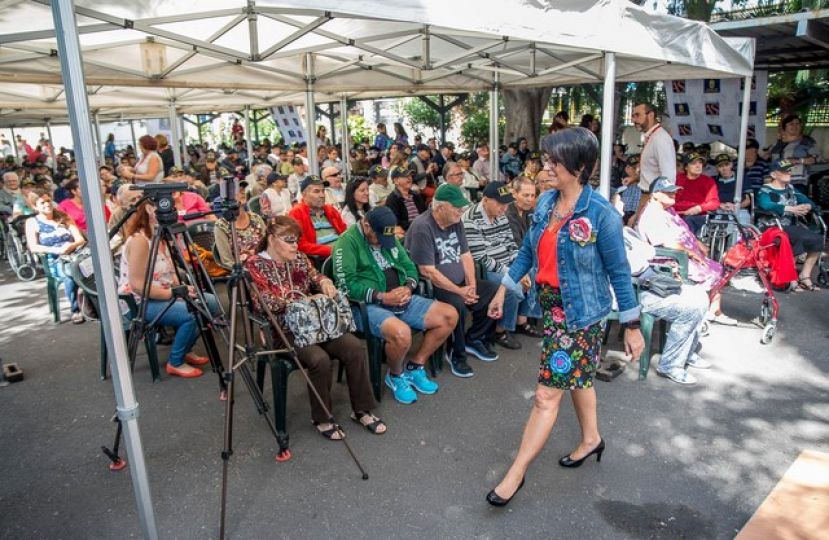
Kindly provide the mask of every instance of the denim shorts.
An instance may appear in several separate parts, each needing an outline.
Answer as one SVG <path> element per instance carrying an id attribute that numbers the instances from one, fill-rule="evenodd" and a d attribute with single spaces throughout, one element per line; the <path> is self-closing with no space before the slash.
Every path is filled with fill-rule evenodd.
<path id="1" fill-rule="evenodd" d="M 405 323 L 411 328 L 417 330 L 425 330 L 425 316 L 432 305 L 434 301 L 417 295 L 413 295 L 409 303 L 402 312 L 397 312 L 393 311 L 386 306 L 378 304 L 367 304 L 368 324 L 372 335 L 382 338 L 382 334 L 380 329 L 383 323 L 390 317 L 396 317 Z M 363 331 L 362 324 L 357 308 L 352 308 L 354 315 L 355 323 L 358 331 Z"/>

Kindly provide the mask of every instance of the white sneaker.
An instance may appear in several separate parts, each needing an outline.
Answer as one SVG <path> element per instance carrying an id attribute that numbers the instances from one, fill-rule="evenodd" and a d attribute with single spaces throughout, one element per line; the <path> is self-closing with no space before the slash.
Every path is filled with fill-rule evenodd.
<path id="1" fill-rule="evenodd" d="M 658 376 L 662 377 L 667 378 L 679 384 L 686 385 L 693 385 L 697 383 L 696 378 L 692 375 L 686 370 L 676 369 L 668 373 L 665 373 L 658 370 L 656 371 Z"/>
<path id="2" fill-rule="evenodd" d="M 695 353 L 692 353 L 687 362 L 687 367 L 698 369 L 710 369 L 712 366 L 712 364 Z"/>

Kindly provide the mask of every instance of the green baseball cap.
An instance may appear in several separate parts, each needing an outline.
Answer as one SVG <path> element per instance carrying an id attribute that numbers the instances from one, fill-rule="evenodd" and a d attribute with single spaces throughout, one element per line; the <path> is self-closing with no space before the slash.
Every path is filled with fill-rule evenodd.
<path id="1" fill-rule="evenodd" d="M 437 188 L 433 198 L 437 201 L 447 202 L 457 208 L 463 208 L 471 204 L 464 196 L 461 188 L 453 184 L 443 184 Z"/>

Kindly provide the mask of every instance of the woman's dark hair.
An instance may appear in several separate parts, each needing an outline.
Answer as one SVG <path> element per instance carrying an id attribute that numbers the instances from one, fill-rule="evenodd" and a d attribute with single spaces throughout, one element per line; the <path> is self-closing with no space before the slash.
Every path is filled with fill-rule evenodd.
<path id="1" fill-rule="evenodd" d="M 355 199 L 355 192 L 361 185 L 368 182 L 368 177 L 355 177 L 346 185 L 345 201 L 345 205 L 351 212 L 357 221 L 361 216 L 366 214 L 370 209 L 368 202 L 359 207 L 357 202 Z M 361 209 L 363 213 L 359 213 Z"/>
<path id="2" fill-rule="evenodd" d="M 52 211 L 52 219 L 65 227 L 68 227 L 75 224 L 74 220 L 67 214 L 59 209 L 54 203 L 51 193 L 48 190 L 40 189 L 35 190 L 36 196 L 36 200 L 47 199 L 53 202 Z"/>
<path id="3" fill-rule="evenodd" d="M 115 141 L 115 137 L 114 133 L 109 133 L 107 137 L 107 142 L 113 142 Z"/>
<path id="4" fill-rule="evenodd" d="M 407 133 L 403 127 L 401 123 L 395 122 L 393 125 L 396 136 L 401 137 L 408 137 Z"/>
<path id="5" fill-rule="evenodd" d="M 590 114 L 586 114 L 582 115 L 579 127 L 583 127 L 589 129 L 590 129 L 590 126 L 594 119 L 594 116 Z"/>
<path id="6" fill-rule="evenodd" d="M 71 194 L 74 190 L 79 189 L 79 180 L 75 179 L 72 179 L 67 182 L 64 186 L 67 192 Z"/>
<path id="7" fill-rule="evenodd" d="M 547 136 L 542 140 L 542 148 L 548 159 L 560 163 L 571 174 L 579 177 L 579 182 L 583 185 L 587 184 L 598 156 L 598 141 L 595 135 L 588 129 L 581 127 L 562 129 Z"/>
<path id="8" fill-rule="evenodd" d="M 147 149 L 149 151 L 155 151 L 158 147 L 158 143 L 155 137 L 149 135 L 145 135 L 140 137 L 138 141 L 140 147 Z"/>
<path id="9" fill-rule="evenodd" d="M 266 227 L 263 235 L 256 248 L 257 253 L 267 250 L 268 240 L 271 236 L 275 236 L 279 234 L 292 233 L 299 238 L 301 235 L 301 227 L 295 220 L 287 216 L 275 216 L 267 221 Z"/>
<path id="10" fill-rule="evenodd" d="M 802 122 L 801 118 L 797 115 L 791 114 L 792 115 L 788 115 L 781 120 L 781 129 L 785 129 L 790 122 L 797 120 Z"/>

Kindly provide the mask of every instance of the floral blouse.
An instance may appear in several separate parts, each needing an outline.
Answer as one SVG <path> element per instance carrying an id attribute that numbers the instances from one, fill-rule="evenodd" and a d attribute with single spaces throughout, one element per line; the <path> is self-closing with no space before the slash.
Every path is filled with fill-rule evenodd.
<path id="1" fill-rule="evenodd" d="M 265 235 L 266 225 L 263 219 L 258 215 L 253 213 L 249 213 L 249 225 L 244 228 L 237 227 L 237 232 L 240 253 L 255 250 L 261 240 Z M 230 235 L 231 237 L 230 225 L 226 219 L 221 219 L 216 222 L 214 233 L 217 248 L 223 264 L 232 264 L 232 247 L 230 244 Z"/>
<path id="2" fill-rule="evenodd" d="M 134 242 L 151 242 L 142 234 L 136 234 L 128 239 L 121 254 L 120 271 L 118 283 L 118 294 L 132 294 L 137 303 L 142 302 L 142 295 L 143 291 L 134 291 L 130 285 L 129 278 L 129 270 L 128 255 L 130 247 Z M 152 276 L 152 285 L 167 288 L 172 287 L 176 282 L 176 277 L 175 266 L 164 248 L 159 249 Z M 122 304 L 122 312 L 127 310 L 126 304 Z"/>
<path id="3" fill-rule="evenodd" d="M 285 328 L 284 313 L 288 304 L 303 297 L 321 292 L 321 283 L 328 278 L 317 271 L 305 254 L 298 252 L 296 260 L 284 263 L 279 263 L 273 260 L 267 253 L 263 251 L 245 261 L 245 266 L 261 295 L 263 303 L 273 314 L 281 325 Z M 252 295 L 255 304 L 258 303 L 256 295 Z M 256 311 L 261 311 L 261 306 L 255 305 Z"/>

